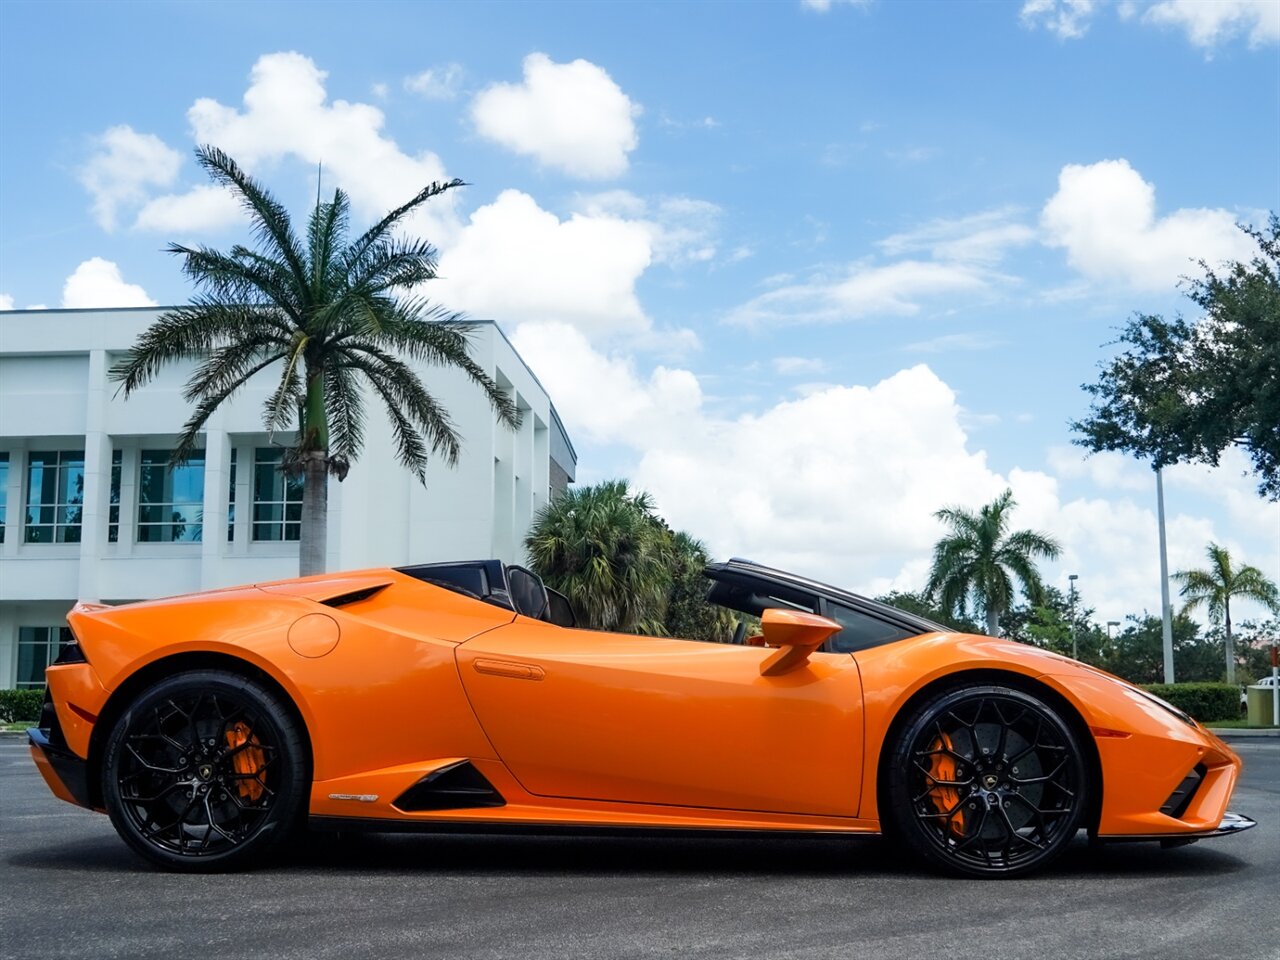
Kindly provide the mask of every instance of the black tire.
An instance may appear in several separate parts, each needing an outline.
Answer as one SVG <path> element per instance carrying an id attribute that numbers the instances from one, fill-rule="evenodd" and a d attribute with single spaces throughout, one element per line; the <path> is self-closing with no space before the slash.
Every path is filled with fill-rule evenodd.
<path id="1" fill-rule="evenodd" d="M 1000 685 L 972 685 L 943 691 L 913 709 L 893 743 L 887 771 L 887 808 L 883 813 L 888 833 L 929 863 L 957 875 L 983 877 L 1016 877 L 1041 869 L 1059 857 L 1078 832 L 1091 801 L 1089 775 L 1083 749 L 1071 726 L 1051 704 L 1020 690 Z"/>
<path id="2" fill-rule="evenodd" d="M 258 864 L 290 834 L 304 812 L 309 779 L 306 752 L 297 721 L 275 693 L 259 683 L 225 670 L 194 670 L 165 678 L 143 692 L 114 725 L 104 750 L 102 793 L 113 826 L 130 847 L 147 859 L 172 871 L 207 872 L 246 868 Z"/>

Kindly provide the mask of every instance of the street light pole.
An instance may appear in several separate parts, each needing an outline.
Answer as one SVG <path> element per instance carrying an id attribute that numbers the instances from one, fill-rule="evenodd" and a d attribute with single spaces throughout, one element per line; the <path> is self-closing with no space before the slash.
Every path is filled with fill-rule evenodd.
<path id="1" fill-rule="evenodd" d="M 1161 582 L 1163 657 L 1164 684 L 1174 684 L 1174 671 L 1171 606 L 1170 601 L 1164 502 L 1162 476 L 1162 469 L 1155 469 L 1157 494 L 1160 568 Z"/>
<path id="2" fill-rule="evenodd" d="M 1078 574 L 1071 574 L 1068 576 L 1070 588 L 1070 593 L 1069 597 L 1070 601 L 1071 634 L 1073 655 L 1073 659 L 1078 659 L 1078 643 L 1076 623 L 1076 598 L 1077 594 L 1076 585 L 1078 578 Z"/>

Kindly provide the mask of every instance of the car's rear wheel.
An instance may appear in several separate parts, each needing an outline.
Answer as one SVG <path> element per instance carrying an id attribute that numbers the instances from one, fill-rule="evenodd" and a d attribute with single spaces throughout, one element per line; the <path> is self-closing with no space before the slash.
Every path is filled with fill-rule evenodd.
<path id="1" fill-rule="evenodd" d="M 1080 742 L 1069 724 L 1051 704 L 1020 690 L 998 685 L 976 685 L 945 690 L 914 708 L 893 745 L 888 770 L 888 810 L 891 833 L 928 861 L 948 871 L 969 876 L 1018 876 L 1046 866 L 1060 855 L 1079 830 L 1089 802 L 1089 776 Z"/>
<path id="2" fill-rule="evenodd" d="M 128 844 L 147 859 L 174 871 L 205 871 L 241 868 L 254 864 L 284 840 L 297 821 L 306 799 L 306 756 L 297 721 L 273 691 L 252 680 L 227 671 L 197 670 L 170 676 L 147 689 L 115 723 L 105 748 L 102 787 L 104 800 L 113 825 Z"/>

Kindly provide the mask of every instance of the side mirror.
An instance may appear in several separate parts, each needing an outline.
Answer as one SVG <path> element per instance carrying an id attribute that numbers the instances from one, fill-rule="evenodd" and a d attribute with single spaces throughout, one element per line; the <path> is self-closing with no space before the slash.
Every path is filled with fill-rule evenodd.
<path id="1" fill-rule="evenodd" d="M 779 649 L 760 665 L 761 676 L 777 676 L 798 668 L 806 662 L 811 654 L 831 636 L 842 629 L 840 624 L 830 619 L 807 612 L 777 608 L 763 610 L 761 617 L 762 628 L 765 644 Z"/>
<path id="2" fill-rule="evenodd" d="M 534 619 L 541 619 L 548 606 L 548 597 L 546 589 L 540 578 L 527 569 L 517 566 L 507 566 L 506 571 L 508 589 L 514 609 L 519 614 Z"/>

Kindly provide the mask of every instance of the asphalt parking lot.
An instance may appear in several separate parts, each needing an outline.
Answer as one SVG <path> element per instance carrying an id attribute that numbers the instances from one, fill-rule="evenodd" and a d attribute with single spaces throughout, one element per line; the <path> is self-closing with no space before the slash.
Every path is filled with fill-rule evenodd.
<path id="1" fill-rule="evenodd" d="M 1039 958 L 1280 959 L 1280 738 L 1236 742 L 1247 767 L 1232 808 L 1261 822 L 1247 834 L 1170 850 L 1144 843 L 1093 849 L 1081 840 L 1052 872 L 1019 882 L 945 880 L 910 867 L 878 839 L 811 838 L 638 840 L 387 835 L 313 839 L 271 869 L 241 875 L 181 876 L 155 872 L 126 849 L 105 818 L 55 800 L 40 781 L 22 739 L 0 737 L 0 958 L 146 958 L 555 957 L 640 957 Z"/>

